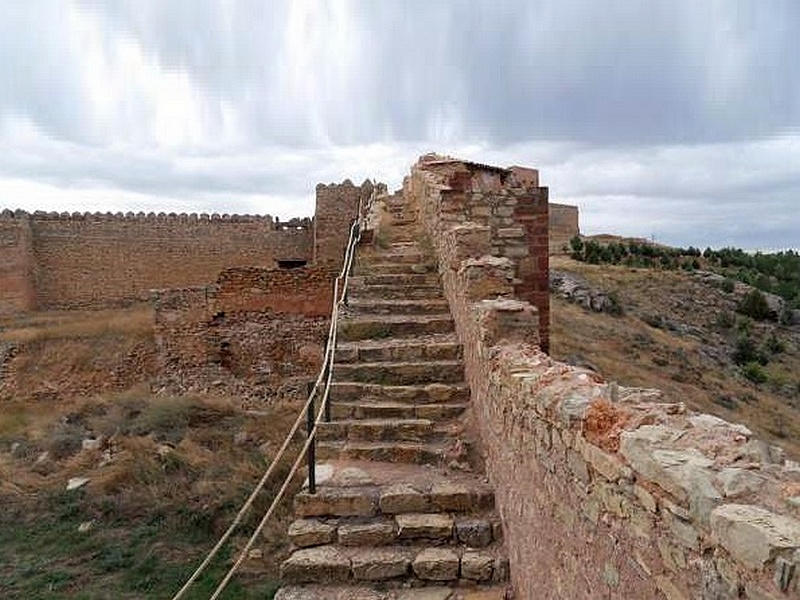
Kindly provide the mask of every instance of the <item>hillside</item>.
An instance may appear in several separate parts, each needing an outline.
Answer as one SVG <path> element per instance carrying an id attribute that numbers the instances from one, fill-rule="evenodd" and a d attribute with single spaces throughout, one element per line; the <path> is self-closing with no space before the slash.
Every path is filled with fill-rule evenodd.
<path id="1" fill-rule="evenodd" d="M 158 373 L 152 311 L 148 306 L 121 310 L 54 312 L 0 320 L 0 506 L 0 587 L 2 598 L 123 598 L 172 597 L 229 524 L 276 452 L 297 411 L 291 403 L 266 404 L 258 411 L 245 410 L 241 398 L 221 388 L 213 394 L 171 395 L 150 391 Z M 290 506 L 286 502 L 241 573 L 222 597 L 227 598 L 268 598 L 276 587 L 277 567 L 288 548 L 285 534 Z M 283 464 L 219 561 L 214 561 L 187 598 L 207 598 L 250 533 L 289 468 Z M 81 484 L 69 491 L 68 483 Z"/>
<path id="2" fill-rule="evenodd" d="M 615 380 L 624 385 L 659 388 L 671 399 L 685 402 L 689 408 L 714 414 L 727 420 L 744 423 L 766 440 L 781 446 L 794 458 L 800 455 L 800 325 L 781 325 L 776 319 L 757 320 L 735 312 L 750 289 L 706 272 L 589 264 L 555 256 L 551 263 L 551 281 L 556 280 L 558 291 L 553 294 L 552 319 L 552 355 L 561 360 L 598 369 L 608 380 Z"/>

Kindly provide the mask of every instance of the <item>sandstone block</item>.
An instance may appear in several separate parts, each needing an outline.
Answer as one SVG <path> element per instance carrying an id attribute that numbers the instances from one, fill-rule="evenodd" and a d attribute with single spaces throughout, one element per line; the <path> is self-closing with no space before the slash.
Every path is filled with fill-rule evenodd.
<path id="1" fill-rule="evenodd" d="M 354 554 L 352 558 L 352 566 L 354 578 L 363 581 L 371 581 L 391 579 L 407 575 L 411 561 L 407 553 L 403 551 L 394 549 L 371 549 L 370 551 Z"/>
<path id="2" fill-rule="evenodd" d="M 339 582 L 348 581 L 350 574 L 350 560 L 338 550 L 331 546 L 323 546 L 315 548 L 309 548 L 296 551 L 283 564 L 281 568 L 281 580 L 293 583 L 316 583 Z"/>
<path id="3" fill-rule="evenodd" d="M 397 596 L 397 600 L 451 600 L 453 591 L 449 588 L 439 587 L 433 588 L 425 588 L 404 590 L 399 592 Z"/>
<path id="4" fill-rule="evenodd" d="M 459 556 L 452 550 L 444 548 L 428 548 L 419 553 L 414 560 L 412 565 L 414 573 L 421 579 L 436 581 L 446 581 L 458 579 L 459 573 Z"/>
<path id="5" fill-rule="evenodd" d="M 460 484 L 443 483 L 433 485 L 430 494 L 431 501 L 435 507 L 445 511 L 467 511 L 472 509 L 475 503 L 472 495 L 467 487 Z"/>
<path id="6" fill-rule="evenodd" d="M 301 548 L 316 546 L 332 543 L 334 540 L 336 532 L 336 528 L 330 524 L 314 519 L 298 519 L 291 524 L 288 531 L 289 538 L 294 545 Z"/>
<path id="7" fill-rule="evenodd" d="M 395 519 L 397 524 L 399 539 L 420 539 L 443 540 L 449 539 L 452 535 L 453 529 L 453 519 L 451 515 L 441 513 L 423 514 L 406 513 L 397 515 Z"/>
<path id="8" fill-rule="evenodd" d="M 756 506 L 736 504 L 726 504 L 715 509 L 711 515 L 711 528 L 714 538 L 732 555 L 747 566 L 754 569 L 760 568 L 775 557 L 779 551 L 800 548 L 800 521 L 786 516 L 776 514 Z"/>
<path id="9" fill-rule="evenodd" d="M 373 516 L 377 509 L 377 501 L 376 494 L 370 490 L 354 488 L 345 488 L 341 489 L 332 488 L 320 490 L 316 494 L 300 493 L 295 498 L 295 511 L 297 515 L 302 517 L 317 516 Z"/>
<path id="10" fill-rule="evenodd" d="M 423 493 L 409 485 L 405 484 L 394 484 L 384 490 L 380 496 L 379 502 L 380 510 L 385 513 L 392 514 L 415 512 L 424 512 L 430 508 L 430 502 L 428 497 Z"/>
<path id="11" fill-rule="evenodd" d="M 344 546 L 376 546 L 388 544 L 393 541 L 395 534 L 395 529 L 394 524 L 388 521 L 381 522 L 356 524 L 344 524 L 339 526 L 338 533 L 338 542 Z"/>
<path id="12" fill-rule="evenodd" d="M 479 552 L 467 551 L 463 555 L 461 561 L 461 577 L 467 579 L 478 581 L 490 581 L 492 577 L 493 573 L 495 558 L 488 554 Z"/>

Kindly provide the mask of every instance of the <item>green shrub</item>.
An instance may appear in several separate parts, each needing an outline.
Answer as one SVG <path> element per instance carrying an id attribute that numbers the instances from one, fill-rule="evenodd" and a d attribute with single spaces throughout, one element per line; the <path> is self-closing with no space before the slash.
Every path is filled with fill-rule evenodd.
<path id="1" fill-rule="evenodd" d="M 727 330 L 733 328 L 736 322 L 735 315 L 729 311 L 722 311 L 716 315 L 715 322 L 716 326 L 720 329 Z"/>
<path id="2" fill-rule="evenodd" d="M 721 284 L 721 288 L 724 292 L 728 293 L 732 293 L 735 288 L 735 281 L 730 278 L 725 278 Z"/>
<path id="3" fill-rule="evenodd" d="M 768 318 L 771 312 L 767 301 L 763 293 L 756 289 L 752 289 L 742 300 L 737 307 L 737 311 L 742 314 L 757 320 L 763 320 Z"/>
<path id="4" fill-rule="evenodd" d="M 749 363 L 758 363 L 762 365 L 766 365 L 769 359 L 760 350 L 753 339 L 748 335 L 744 334 L 737 339 L 736 346 L 732 356 L 735 363 L 739 365 L 745 365 Z"/>
<path id="5" fill-rule="evenodd" d="M 755 384 L 762 384 L 767 382 L 769 378 L 767 373 L 759 363 L 755 362 L 749 362 L 742 369 L 743 376 Z"/>

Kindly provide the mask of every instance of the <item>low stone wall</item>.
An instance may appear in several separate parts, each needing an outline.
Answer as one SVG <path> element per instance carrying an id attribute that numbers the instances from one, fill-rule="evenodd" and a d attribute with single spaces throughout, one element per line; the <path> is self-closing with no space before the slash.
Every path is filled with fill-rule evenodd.
<path id="1" fill-rule="evenodd" d="M 289 270 L 246 268 L 224 270 L 215 284 L 210 286 L 161 290 L 153 293 L 155 313 L 155 330 L 160 376 L 157 387 L 177 393 L 218 391 L 238 395 L 254 407 L 277 398 L 293 400 L 305 398 L 307 381 L 315 376 L 320 366 L 328 330 L 333 288 L 333 275 L 325 268 L 303 267 Z"/>
<path id="2" fill-rule="evenodd" d="M 513 583 L 519 598 L 742 599 L 771 600 L 800 597 L 800 464 L 785 460 L 780 449 L 757 440 L 747 428 L 707 415 L 690 413 L 681 403 L 668 400 L 657 390 L 623 388 L 590 372 L 553 361 L 537 347 L 540 314 L 531 304 L 514 299 L 515 266 L 510 258 L 486 255 L 487 227 L 473 222 L 437 222 L 429 225 L 445 290 L 465 352 L 466 372 L 472 395 L 474 421 L 479 427 L 489 475 L 494 484 L 509 550 Z"/>

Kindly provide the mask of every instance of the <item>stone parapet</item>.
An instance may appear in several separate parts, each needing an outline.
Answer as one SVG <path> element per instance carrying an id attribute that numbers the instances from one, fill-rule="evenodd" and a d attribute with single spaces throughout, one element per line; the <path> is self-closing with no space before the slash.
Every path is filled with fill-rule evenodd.
<path id="1" fill-rule="evenodd" d="M 785 459 L 781 449 L 758 440 L 749 429 L 709 415 L 692 413 L 657 390 L 622 387 L 594 373 L 551 360 L 536 343 L 543 313 L 518 295 L 519 264 L 511 257 L 500 258 L 486 253 L 485 223 L 459 217 L 442 175 L 420 165 L 406 181 L 407 196 L 418 203 L 421 216 L 433 239 L 445 291 L 464 351 L 466 375 L 472 395 L 472 407 L 505 530 L 515 591 L 522 598 L 746 599 L 800 598 L 800 464 Z"/>

